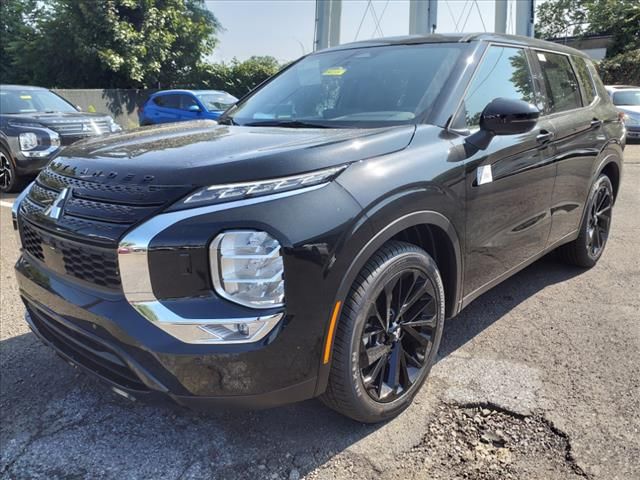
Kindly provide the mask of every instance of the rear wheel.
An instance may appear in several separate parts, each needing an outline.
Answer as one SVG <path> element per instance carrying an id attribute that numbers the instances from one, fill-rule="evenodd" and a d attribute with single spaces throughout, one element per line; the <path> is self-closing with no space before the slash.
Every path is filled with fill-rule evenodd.
<path id="1" fill-rule="evenodd" d="M 557 252 L 564 261 L 585 268 L 589 268 L 595 265 L 603 253 L 609 234 L 612 217 L 612 210 L 614 198 L 613 189 L 610 179 L 604 173 L 597 180 L 592 187 L 579 234 L 577 239 L 560 247 Z"/>
<path id="2" fill-rule="evenodd" d="M 399 414 L 409 405 L 424 382 L 434 362 L 441 338 L 444 320 L 444 289 L 436 264 L 425 251 L 411 244 L 393 241 L 381 248 L 363 268 L 351 289 L 338 324 L 333 349 L 333 357 L 328 388 L 322 398 L 325 404 L 343 414 L 361 422 L 371 423 L 383 421 Z"/>

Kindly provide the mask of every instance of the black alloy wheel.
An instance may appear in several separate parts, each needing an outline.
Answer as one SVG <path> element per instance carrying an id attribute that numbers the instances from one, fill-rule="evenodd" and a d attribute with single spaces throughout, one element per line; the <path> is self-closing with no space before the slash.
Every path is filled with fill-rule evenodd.
<path id="1" fill-rule="evenodd" d="M 426 379 L 435 360 L 443 329 L 445 312 L 443 283 L 435 261 L 427 252 L 415 245 L 399 241 L 390 241 L 381 247 L 364 266 L 355 280 L 345 301 L 336 327 L 327 389 L 320 399 L 329 407 L 360 422 L 375 423 L 395 417 L 408 407 Z"/>
<path id="2" fill-rule="evenodd" d="M 374 302 L 371 303 L 362 335 L 362 341 L 359 357 L 360 371 L 364 387 L 372 399 L 379 402 L 388 402 L 393 401 L 406 394 L 421 376 L 427 365 L 426 361 L 433 346 L 438 314 L 435 287 L 425 273 L 416 269 L 402 271 L 388 281 Z"/>
<path id="3" fill-rule="evenodd" d="M 599 176 L 591 189 L 589 198 L 586 205 L 582 223 L 576 239 L 558 248 L 558 255 L 566 262 L 584 268 L 590 268 L 594 266 L 602 255 L 607 242 L 612 221 L 612 213 L 614 202 L 614 191 L 610 178 L 603 174 Z"/>
<path id="4" fill-rule="evenodd" d="M 14 175 L 13 168 L 11 162 L 6 153 L 2 150 L 0 150 L 0 191 L 4 192 L 8 192 L 12 189 L 14 181 Z"/>
<path id="5" fill-rule="evenodd" d="M 594 196 L 590 207 L 587 230 L 587 247 L 588 253 L 591 258 L 596 259 L 601 255 L 609 235 L 613 202 L 613 197 L 610 182 L 600 182 Z"/>

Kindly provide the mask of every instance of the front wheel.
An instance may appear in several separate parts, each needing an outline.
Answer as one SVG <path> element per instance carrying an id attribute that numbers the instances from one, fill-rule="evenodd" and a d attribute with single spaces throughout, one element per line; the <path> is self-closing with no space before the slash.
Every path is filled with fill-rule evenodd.
<path id="1" fill-rule="evenodd" d="M 444 288 L 438 269 L 434 261 L 425 251 L 414 245 L 392 240 L 374 254 L 359 274 L 346 300 L 337 328 L 333 349 L 333 357 L 327 390 L 321 399 L 331 408 L 358 421 L 372 423 L 383 421 L 396 416 L 408 407 L 428 375 L 436 356 L 442 334 L 444 319 Z"/>
<path id="2" fill-rule="evenodd" d="M 611 223 L 614 198 L 613 188 L 609 177 L 603 174 L 596 181 L 591 190 L 578 238 L 572 242 L 559 247 L 558 252 L 562 259 L 568 263 L 585 268 L 593 267 L 602 255 L 608 239 Z"/>
<path id="3" fill-rule="evenodd" d="M 24 179 L 18 176 L 16 172 L 12 161 L 9 154 L 4 147 L 0 147 L 0 192 L 4 193 L 15 192 L 21 189 L 25 183 Z"/>

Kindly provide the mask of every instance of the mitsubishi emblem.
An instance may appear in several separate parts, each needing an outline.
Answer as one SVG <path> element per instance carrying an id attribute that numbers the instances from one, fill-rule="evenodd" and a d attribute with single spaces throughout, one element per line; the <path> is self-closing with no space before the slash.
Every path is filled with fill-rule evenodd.
<path id="1" fill-rule="evenodd" d="M 58 220 L 62 213 L 65 201 L 69 195 L 71 190 L 67 187 L 62 190 L 55 199 L 50 206 L 45 209 L 44 215 L 54 220 Z"/>

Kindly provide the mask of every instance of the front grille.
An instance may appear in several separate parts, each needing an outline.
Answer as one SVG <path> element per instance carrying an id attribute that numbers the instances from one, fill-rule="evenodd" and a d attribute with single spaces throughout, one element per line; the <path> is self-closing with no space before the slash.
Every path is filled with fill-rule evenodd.
<path id="1" fill-rule="evenodd" d="M 105 119 L 90 120 L 86 119 L 86 120 L 61 121 L 61 122 L 54 123 L 48 128 L 50 128 L 58 133 L 62 136 L 85 136 L 105 134 L 110 132 L 109 120 Z"/>
<path id="2" fill-rule="evenodd" d="M 26 301 L 27 310 L 32 323 L 36 330 L 41 335 L 59 351 L 77 363 L 85 367 L 111 382 L 127 389 L 139 391 L 148 391 L 148 388 L 115 350 L 106 343 L 94 335 L 84 332 L 79 327 L 73 328 Z"/>
<path id="3" fill-rule="evenodd" d="M 42 238 L 40 234 L 34 229 L 27 225 L 24 225 L 22 229 L 22 240 L 23 248 L 30 254 L 34 257 L 43 262 L 44 258 L 42 244 Z"/>
<path id="4" fill-rule="evenodd" d="M 127 174 L 118 182 L 107 176 L 76 177 L 76 169 L 71 169 L 59 161 L 54 161 L 41 173 L 20 206 L 19 226 L 25 251 L 57 273 L 70 276 L 97 286 L 112 289 L 120 289 L 120 280 L 117 257 L 118 242 L 132 226 L 152 216 L 166 205 L 178 199 L 190 190 L 189 186 L 148 185 L 140 175 L 139 183 L 133 183 Z M 55 220 L 47 216 L 47 210 L 65 187 L 68 191 L 61 216 Z"/>
<path id="5" fill-rule="evenodd" d="M 118 268 L 117 255 L 115 250 L 74 242 L 62 237 L 57 236 L 36 227 L 27 221 L 21 222 L 22 241 L 24 250 L 32 256 L 48 265 L 52 269 L 59 273 L 66 274 L 91 284 L 106 288 L 117 289 L 120 285 L 120 277 Z"/>

